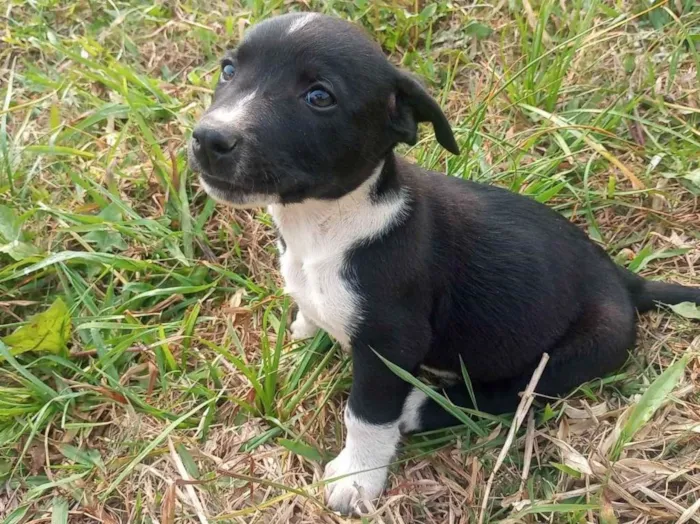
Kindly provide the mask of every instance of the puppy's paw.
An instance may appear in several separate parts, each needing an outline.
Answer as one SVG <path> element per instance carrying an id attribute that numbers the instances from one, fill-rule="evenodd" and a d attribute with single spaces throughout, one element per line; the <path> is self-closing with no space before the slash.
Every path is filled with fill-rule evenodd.
<path id="1" fill-rule="evenodd" d="M 341 451 L 338 457 L 326 465 L 324 479 L 343 477 L 326 485 L 325 490 L 326 501 L 329 508 L 344 515 L 359 515 L 374 510 L 373 503 L 382 493 L 387 475 L 387 466 L 376 467 L 380 464 L 370 465 L 360 463 L 354 455 L 346 448 Z M 377 469 L 369 469 L 373 467 Z"/>
<path id="2" fill-rule="evenodd" d="M 290 327 L 292 340 L 297 341 L 313 337 L 319 328 L 310 321 L 299 311 L 296 316 Z"/>

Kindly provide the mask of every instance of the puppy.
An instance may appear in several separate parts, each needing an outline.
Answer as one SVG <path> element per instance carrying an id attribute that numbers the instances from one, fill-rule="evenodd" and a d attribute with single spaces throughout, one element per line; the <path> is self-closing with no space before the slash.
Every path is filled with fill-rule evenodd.
<path id="1" fill-rule="evenodd" d="M 287 290 L 300 307 L 291 329 L 295 338 L 309 337 L 318 329 L 325 330 L 351 352 L 354 364 L 353 384 L 345 414 L 347 434 L 344 450 L 326 467 L 326 479 L 342 477 L 326 486 L 328 507 L 343 513 L 361 512 L 361 501 L 379 497 L 401 434 L 455 425 L 456 421 L 429 398 L 394 374 L 379 358 L 378 354 L 413 374 L 422 366 L 459 375 L 462 359 L 470 376 L 478 410 L 494 413 L 512 412 L 544 351 L 551 357 L 536 391 L 545 395 L 559 395 L 621 366 L 635 342 L 635 311 L 646 311 L 658 303 L 700 302 L 700 290 L 645 280 L 615 265 L 603 250 L 562 216 L 531 199 L 507 191 L 425 171 L 393 154 L 397 143 L 415 144 L 419 122 L 430 122 L 439 143 L 454 155 L 460 152 L 450 127 L 438 105 L 414 79 L 394 67 L 360 29 L 342 20 L 317 14 L 289 14 L 256 25 L 235 50 L 224 57 L 213 102 L 195 128 L 189 147 L 191 167 L 199 173 L 202 186 L 213 198 L 240 207 L 267 206 L 279 232 L 281 267 Z M 457 383 L 444 391 L 453 402 L 474 408 L 466 387 Z"/>

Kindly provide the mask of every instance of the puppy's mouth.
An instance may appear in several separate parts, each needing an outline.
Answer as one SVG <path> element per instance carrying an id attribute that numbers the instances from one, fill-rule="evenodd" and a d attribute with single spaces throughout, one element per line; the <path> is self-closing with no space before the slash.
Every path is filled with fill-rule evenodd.
<path id="1" fill-rule="evenodd" d="M 218 178 L 200 171 L 199 175 L 202 186 L 206 193 L 214 199 L 219 202 L 227 204 L 237 208 L 257 208 L 262 207 L 279 202 L 280 200 L 278 195 L 261 192 L 257 192 L 251 188 Z"/>
<path id="2" fill-rule="evenodd" d="M 200 180 L 207 190 L 210 188 L 220 192 L 237 194 L 246 192 L 245 188 L 228 180 L 224 180 L 200 170 L 199 174 Z"/>
<path id="3" fill-rule="evenodd" d="M 218 202 L 230 205 L 239 208 L 251 208 L 262 207 L 279 201 L 279 198 L 274 195 L 256 192 L 254 188 L 248 187 L 244 184 L 232 181 L 231 178 L 237 178 L 233 172 L 230 178 L 221 178 L 210 173 L 208 169 L 201 165 L 194 153 L 190 141 L 187 148 L 189 168 L 195 173 L 198 174 L 202 187 L 208 195 Z"/>

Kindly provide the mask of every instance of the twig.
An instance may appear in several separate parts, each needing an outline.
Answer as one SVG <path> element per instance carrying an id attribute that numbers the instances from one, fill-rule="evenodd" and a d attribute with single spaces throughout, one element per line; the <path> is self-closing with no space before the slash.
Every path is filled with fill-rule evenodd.
<path id="1" fill-rule="evenodd" d="M 637 490 L 644 494 L 649 498 L 660 504 L 673 513 L 679 514 L 679 520 L 685 516 L 690 520 L 700 523 L 700 517 L 691 513 L 686 515 L 687 507 L 685 508 L 679 504 L 644 486 L 639 486 Z"/>
<path id="2" fill-rule="evenodd" d="M 526 438 L 524 455 L 523 468 L 521 476 L 521 482 L 519 491 L 522 495 L 525 489 L 525 485 L 528 477 L 534 446 L 535 425 L 534 422 L 534 412 L 530 410 L 528 418 L 526 434 Z"/>
<path id="3" fill-rule="evenodd" d="M 488 480 L 482 499 L 478 523 L 482 524 L 484 517 L 491 489 L 494 481 L 495 475 L 503 463 L 517 432 L 518 431 L 534 400 L 534 391 L 540 379 L 546 365 L 549 359 L 549 355 L 544 353 L 539 364 L 522 396 L 507 437 Z"/>

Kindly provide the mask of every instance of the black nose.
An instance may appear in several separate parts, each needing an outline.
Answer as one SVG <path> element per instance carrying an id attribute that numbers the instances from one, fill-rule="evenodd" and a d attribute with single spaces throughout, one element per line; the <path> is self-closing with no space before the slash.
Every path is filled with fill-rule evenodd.
<path id="1" fill-rule="evenodd" d="M 230 158 L 239 142 L 240 137 L 235 132 L 216 128 L 204 125 L 200 125 L 195 128 L 192 135 L 194 152 L 199 160 L 206 165 Z"/>

